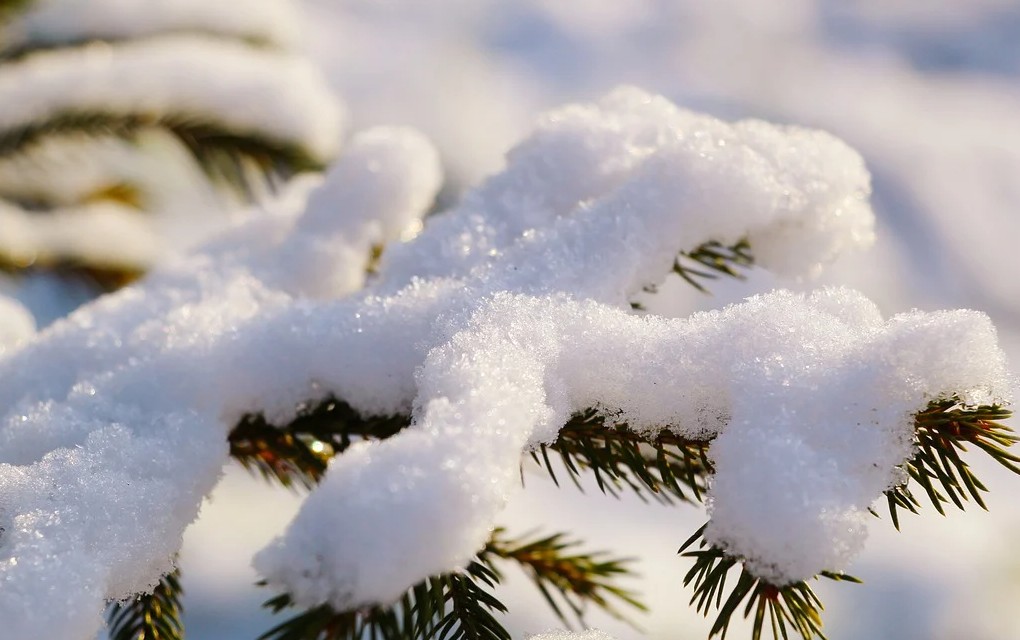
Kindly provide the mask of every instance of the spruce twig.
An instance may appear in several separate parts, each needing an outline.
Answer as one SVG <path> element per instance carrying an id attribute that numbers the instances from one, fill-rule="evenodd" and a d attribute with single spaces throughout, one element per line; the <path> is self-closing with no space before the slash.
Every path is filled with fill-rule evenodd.
<path id="1" fill-rule="evenodd" d="M 499 582 L 500 576 L 486 560 L 478 558 L 462 572 L 445 574 L 427 579 L 409 589 L 395 605 L 367 607 L 338 613 L 328 605 L 323 605 L 296 615 L 260 636 L 258 640 L 406 640 L 414 638 L 440 638 L 446 640 L 510 640 L 510 636 L 493 614 L 505 612 L 506 607 L 487 590 Z M 290 594 L 282 594 L 267 601 L 264 605 L 277 613 L 294 605 Z"/>
<path id="2" fill-rule="evenodd" d="M 337 612 L 324 605 L 300 614 L 269 631 L 261 640 L 334 640 L 366 637 L 387 640 L 398 638 L 510 638 L 491 614 L 506 610 L 485 588 L 496 586 L 502 577 L 493 564 L 497 560 L 513 562 L 526 570 L 559 617 L 570 624 L 563 605 L 581 622 L 589 604 L 622 619 L 619 604 L 644 610 L 634 594 L 613 584 L 614 579 L 631 574 L 626 560 L 605 557 L 605 552 L 586 553 L 577 551 L 579 543 L 561 533 L 532 540 L 508 540 L 500 529 L 464 572 L 435 576 L 411 588 L 396 605 Z M 230 433 L 231 455 L 251 470 L 286 486 L 312 486 L 320 480 L 331 457 L 340 454 L 356 440 L 389 438 L 410 424 L 409 416 L 363 416 L 346 403 L 332 398 L 302 410 L 294 420 L 282 427 L 271 426 L 262 415 L 247 415 Z M 576 443 L 572 430 L 582 433 L 592 428 L 593 414 L 576 417 L 565 427 L 568 439 Z M 293 605 L 286 593 L 265 603 L 276 613 Z M 629 436 L 624 440 L 636 447 L 639 441 Z"/>
<path id="3" fill-rule="evenodd" d="M 695 561 L 683 580 L 684 587 L 693 584 L 694 592 L 690 601 L 699 613 L 707 616 L 714 609 L 719 611 L 708 636 L 725 638 L 734 615 L 745 601 L 742 617 L 747 618 L 753 613 L 752 640 L 760 640 L 765 630 L 766 615 L 773 638 L 787 640 L 791 632 L 799 634 L 803 639 L 824 638 L 821 619 L 822 603 L 804 580 L 784 585 L 774 585 L 754 576 L 743 565 L 739 569 L 739 575 L 731 590 L 726 594 L 726 582 L 728 574 L 741 563 L 741 559 L 729 555 L 724 551 L 708 544 L 702 536 L 707 525 L 703 525 L 683 544 L 678 553 Z M 856 578 L 842 573 L 824 571 L 818 576 L 837 581 L 861 582 Z M 690 550 L 696 542 L 697 549 Z"/>
<path id="4" fill-rule="evenodd" d="M 206 121 L 194 114 L 174 114 L 159 118 L 142 114 L 118 115 L 95 112 L 70 112 L 48 120 L 0 132 L 0 156 L 17 154 L 41 138 L 69 131 L 84 131 L 97 135 L 111 135 L 132 141 L 144 129 L 163 128 L 175 135 L 186 147 L 212 183 L 232 192 L 247 201 L 254 202 L 277 190 L 284 180 L 298 172 L 321 169 L 323 165 L 299 145 L 289 141 L 273 139 L 253 132 L 237 132 L 230 130 L 228 124 Z M 58 256 L 54 259 L 23 264 L 17 258 L 0 254 L 0 272 L 21 273 L 28 267 L 96 281 L 101 291 L 112 291 L 136 279 L 142 273 L 137 266 L 83 261 L 70 255 Z M 142 211 L 145 194 L 135 184 L 114 184 L 105 189 L 90 195 L 82 202 L 112 201 Z M 22 203 L 43 217 L 55 203 L 34 200 Z M 19 204 L 16 198 L 9 201 Z"/>
<path id="5" fill-rule="evenodd" d="M 511 562 L 525 568 L 559 617 L 569 626 L 570 621 L 553 593 L 567 606 L 578 621 L 583 623 L 586 606 L 592 605 L 622 619 L 615 605 L 622 604 L 644 611 L 644 607 L 633 594 L 612 584 L 616 578 L 632 575 L 625 560 L 606 559 L 602 552 L 575 552 L 579 542 L 570 540 L 562 533 L 527 541 L 507 539 L 503 529 L 497 529 L 487 545 L 464 570 L 431 577 L 413 586 L 394 605 L 365 607 L 339 612 L 324 604 L 296 615 L 262 635 L 258 640 L 400 640 L 437 638 L 441 640 L 510 640 L 510 635 L 497 617 L 507 609 L 491 592 L 503 580 L 496 561 Z M 282 594 L 267 601 L 264 605 L 276 614 L 295 605 L 290 594 Z"/>
<path id="6" fill-rule="evenodd" d="M 575 485 L 580 488 L 579 479 L 581 471 L 591 471 L 601 492 L 618 497 L 621 489 L 629 489 L 645 501 L 648 497 L 665 504 L 670 504 L 677 500 L 684 502 L 700 502 L 707 487 L 706 482 L 712 468 L 707 457 L 708 440 L 692 440 L 678 436 L 666 429 L 651 437 L 630 430 L 626 424 L 607 424 L 606 417 L 594 409 L 576 413 L 560 431 L 557 440 L 532 452 L 532 458 L 547 471 L 558 485 L 558 479 L 549 457 L 549 451 L 556 452 Z"/>
<path id="7" fill-rule="evenodd" d="M 712 468 L 706 454 L 709 441 L 690 441 L 665 430 L 653 437 L 636 433 L 592 409 L 575 414 L 562 429 L 557 441 L 533 452 L 533 457 L 556 479 L 549 452 L 557 454 L 575 483 L 582 472 L 593 472 L 601 491 L 615 495 L 624 489 L 665 502 L 701 500 Z M 284 482 L 315 483 L 323 471 L 327 460 L 360 438 L 386 439 L 410 424 L 409 416 L 362 416 L 344 402 L 332 399 L 305 410 L 290 424 L 278 429 L 258 416 L 247 416 L 230 436 L 233 455 L 266 475 Z M 701 529 L 683 547 L 680 553 L 696 561 L 684 580 L 696 589 L 692 601 L 701 613 L 718 610 L 711 634 L 725 636 L 734 613 L 743 608 L 744 617 L 753 617 L 753 639 L 759 640 L 768 626 L 776 637 L 823 637 L 820 613 L 823 606 L 806 582 L 774 586 L 754 576 L 741 566 L 732 590 L 726 591 L 726 575 L 742 561 L 704 543 Z M 998 406 L 967 408 L 952 400 L 934 402 L 915 416 L 918 453 L 906 467 L 913 480 L 930 488 L 929 495 L 941 496 L 930 479 L 936 477 L 945 496 L 941 500 L 962 504 L 969 496 L 983 506 L 979 492 L 986 489 L 957 455 L 969 442 L 1015 472 L 1020 468 L 1020 461 L 1006 450 L 1018 438 L 998 422 L 1010 413 Z M 634 598 L 608 581 L 622 562 L 572 552 L 573 543 L 561 534 L 516 542 L 505 541 L 500 530 L 472 566 L 490 567 L 493 585 L 500 579 L 492 564 L 492 557 L 524 566 L 557 614 L 569 625 L 568 613 L 580 618 L 584 606 L 593 604 L 614 614 L 619 603 L 641 608 Z M 400 614 L 420 629 L 436 629 L 425 624 L 423 614 L 435 615 L 438 610 L 417 603 L 439 601 L 435 589 L 441 588 L 442 602 L 450 603 L 448 576 L 439 576 L 413 588 L 398 607 Z M 914 511 L 921 505 L 905 485 L 886 492 L 894 522 L 899 507 Z M 344 614 L 361 623 L 359 634 L 383 627 L 388 613 L 379 609 Z M 452 634 L 467 618 L 443 608 L 444 629 Z M 348 637 L 341 635 L 267 635 L 267 640 Z M 297 624 L 334 619 L 314 610 L 299 617 Z M 840 573 L 822 572 L 819 577 L 849 581 L 857 580 Z M 439 637 L 424 631 L 408 637 Z M 460 593 L 475 587 L 459 582 Z M 420 590 L 431 585 L 433 595 L 428 597 Z M 401 636 L 365 635 L 386 640 Z M 474 597 L 484 598 L 484 584 Z M 488 613 L 501 610 L 493 604 Z"/>
<path id="8" fill-rule="evenodd" d="M 450 611 L 438 622 L 435 632 L 425 637 L 446 640 L 510 640 L 510 634 L 494 616 L 493 612 L 505 613 L 507 608 L 484 587 L 492 588 L 501 580 L 501 576 L 486 559 L 481 558 L 471 564 L 465 572 L 448 576 L 449 583 L 447 600 Z"/>
<path id="9" fill-rule="evenodd" d="M 999 422 L 1012 416 L 1010 411 L 998 405 L 966 406 L 953 398 L 930 402 L 926 409 L 917 413 L 914 420 L 916 453 L 903 466 L 907 472 L 910 483 L 921 487 L 931 503 L 940 514 L 946 514 L 942 504 L 951 502 L 960 510 L 970 498 L 983 509 L 987 509 L 982 494 L 988 490 L 959 454 L 967 451 L 967 445 L 972 445 L 983 451 L 1012 472 L 1020 474 L 1020 457 L 1006 450 L 1020 440 L 1010 428 Z M 898 509 L 905 509 L 916 514 L 921 504 L 907 484 L 887 490 L 886 495 L 892 522 L 899 529 Z"/>
<path id="10" fill-rule="evenodd" d="M 367 638 L 382 640 L 396 640 L 421 637 L 431 631 L 432 611 L 442 599 L 442 589 L 430 581 L 426 581 L 408 591 L 395 606 L 385 608 L 373 607 L 338 613 L 328 605 L 321 605 L 293 616 L 260 636 L 258 640 L 360 640 Z M 277 613 L 294 606 L 293 600 L 289 594 L 282 594 L 267 601 L 263 606 Z M 426 613 L 420 618 L 415 616 L 420 612 Z"/>
<path id="11" fill-rule="evenodd" d="M 723 276 L 745 280 L 745 271 L 754 265 L 754 258 L 750 251 L 750 244 L 745 240 L 741 240 L 736 243 L 728 246 L 716 241 L 709 241 L 689 252 L 680 252 L 674 260 L 671 272 L 679 276 L 702 293 L 710 293 L 701 280 L 715 280 Z M 646 284 L 642 289 L 647 293 L 657 293 L 658 287 L 654 284 Z M 637 310 L 644 310 L 644 304 L 632 300 L 631 307 Z"/>
<path id="12" fill-rule="evenodd" d="M 608 558 L 606 552 L 575 552 L 581 542 L 571 539 L 563 532 L 528 540 L 532 535 L 527 535 L 521 540 L 505 539 L 505 530 L 497 528 L 482 555 L 488 554 L 517 563 L 524 568 L 551 608 L 564 625 L 571 627 L 574 620 L 584 627 L 587 606 L 592 605 L 616 618 L 634 624 L 616 607 L 619 603 L 643 612 L 648 610 L 633 593 L 615 585 L 613 581 L 620 577 L 632 575 L 627 566 L 632 560 Z"/>
<path id="13" fill-rule="evenodd" d="M 257 472 L 267 479 L 275 480 L 288 487 L 299 485 L 309 489 L 318 482 L 325 470 L 330 458 L 346 450 L 353 442 L 364 439 L 386 439 L 411 424 L 409 416 L 363 416 L 347 403 L 336 399 L 328 399 L 300 411 L 295 419 L 281 428 L 268 423 L 259 413 L 245 416 L 231 432 L 228 438 L 231 456 L 251 471 Z"/>
<path id="14" fill-rule="evenodd" d="M 682 438 L 665 429 L 653 437 L 632 432 L 624 425 L 607 426 L 605 417 L 593 408 L 574 415 L 560 431 L 557 441 L 533 451 L 532 456 L 559 483 L 548 452 L 557 453 L 576 484 L 581 471 L 593 472 L 600 490 L 615 496 L 622 489 L 630 489 L 643 498 L 650 497 L 661 502 L 701 502 L 711 468 L 706 453 L 709 442 Z M 288 486 L 313 486 L 324 472 L 329 459 L 345 450 L 352 442 L 364 439 L 386 439 L 410 425 L 410 415 L 364 416 L 342 400 L 331 398 L 304 409 L 288 424 L 279 427 L 270 424 L 259 414 L 246 415 L 230 433 L 231 455 L 249 469 Z"/>
<path id="15" fill-rule="evenodd" d="M 184 629 L 181 619 L 182 608 L 180 600 L 183 593 L 180 583 L 180 571 L 177 569 L 164 576 L 151 594 L 143 594 L 130 601 L 112 603 L 107 610 L 108 633 L 111 640 L 184 640 Z"/>
<path id="16" fill-rule="evenodd" d="M 691 252 L 681 253 L 674 262 L 673 272 L 699 290 L 707 293 L 707 289 L 697 278 L 715 280 L 722 276 L 744 279 L 744 271 L 755 264 L 747 240 L 741 240 L 729 246 L 713 241 L 703 244 Z"/>

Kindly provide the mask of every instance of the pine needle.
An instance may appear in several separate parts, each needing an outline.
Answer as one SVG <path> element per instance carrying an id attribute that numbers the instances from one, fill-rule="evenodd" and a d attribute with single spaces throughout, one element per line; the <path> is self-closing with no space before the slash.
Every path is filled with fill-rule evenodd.
<path id="1" fill-rule="evenodd" d="M 151 594 L 143 594 L 130 601 L 112 603 L 107 610 L 108 633 L 110 640 L 184 640 L 184 628 L 181 619 L 182 609 L 180 600 L 183 593 L 179 580 L 180 571 L 176 569 L 164 576 Z"/>

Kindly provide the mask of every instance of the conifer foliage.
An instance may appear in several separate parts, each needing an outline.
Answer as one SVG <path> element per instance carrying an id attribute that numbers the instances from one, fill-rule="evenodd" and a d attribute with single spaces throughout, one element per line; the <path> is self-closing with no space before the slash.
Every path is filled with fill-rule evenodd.
<path id="1" fill-rule="evenodd" d="M 810 586 L 815 578 L 858 582 L 843 571 L 859 551 L 874 501 L 885 500 L 894 527 L 905 511 L 979 504 L 987 490 L 964 456 L 979 452 L 1020 473 L 1008 419 L 1009 375 L 989 319 L 975 312 L 908 313 L 885 319 L 863 295 L 845 289 L 765 294 L 719 311 L 673 320 L 649 311 L 665 278 L 680 278 L 699 290 L 759 267 L 785 274 L 805 274 L 873 240 L 868 173 L 856 152 L 826 133 L 753 121 L 721 122 L 630 86 L 592 103 L 569 105 L 542 117 L 532 133 L 507 154 L 507 167 L 467 193 L 457 205 L 427 218 L 442 180 L 436 151 L 420 133 L 388 126 L 357 133 L 321 179 L 267 203 L 202 246 L 38 334 L 25 327 L 0 332 L 0 583 L 0 613 L 13 640 L 93 634 L 103 605 L 113 640 L 180 640 L 182 581 L 172 559 L 202 500 L 231 459 L 276 485 L 309 491 L 295 521 L 254 559 L 270 609 L 282 617 L 260 640 L 509 639 L 498 588 L 507 571 L 522 570 L 565 626 L 584 626 L 593 610 L 633 622 L 645 607 L 629 585 L 630 559 L 587 548 L 577 531 L 510 535 L 497 521 L 507 498 L 520 488 L 520 465 L 537 464 L 561 487 L 589 477 L 608 495 L 630 494 L 683 508 L 708 503 L 708 522 L 678 546 L 677 570 L 696 610 L 714 618 L 710 636 L 725 636 L 736 616 L 750 619 L 753 638 L 823 637 L 822 604 Z M 86 19 L 108 3 L 36 0 L 5 14 L 0 92 L 40 93 L 36 108 L 0 108 L 0 218 L 22 234 L 0 237 L 0 257 L 8 269 L 69 264 L 106 273 L 120 286 L 154 254 L 131 255 L 63 236 L 73 221 L 110 222 L 122 240 L 141 209 L 162 216 L 151 195 L 168 178 L 127 172 L 157 147 L 253 197 L 270 194 L 291 172 L 323 166 L 336 150 L 337 108 L 300 64 L 282 54 L 288 38 L 279 3 L 265 0 L 250 14 L 208 3 L 141 3 L 117 21 Z M 49 160 L 80 152 L 103 159 L 95 173 L 72 182 Z M 92 90 L 46 94 L 39 86 L 81 76 Z M 160 73 L 182 64 L 193 72 L 163 91 Z M 120 82 L 134 74 L 158 79 L 138 92 Z M 236 109 L 239 92 L 258 109 Z"/>
<path id="2" fill-rule="evenodd" d="M 571 556 L 561 553 L 575 544 L 559 533 L 531 542 L 508 542 L 499 528 L 464 574 L 438 575 L 414 587 L 392 607 L 336 611 L 325 605 L 290 619 L 263 636 L 262 640 L 385 638 L 510 638 L 491 614 L 507 609 L 485 590 L 476 595 L 481 606 L 457 606 L 448 590 L 451 577 L 480 583 L 487 590 L 498 584 L 502 574 L 492 566 L 493 559 L 512 559 L 527 568 L 552 609 L 566 626 L 585 620 L 584 612 L 592 607 L 630 620 L 618 606 L 643 611 L 639 596 L 614 585 L 614 579 L 629 574 L 624 560 L 593 561 L 602 554 Z M 623 424 L 609 424 L 593 409 L 576 414 L 560 429 L 557 440 L 530 453 L 558 485 L 557 465 L 579 486 L 580 477 L 591 473 L 601 491 L 617 497 L 622 489 L 665 503 L 701 503 L 713 469 L 707 454 L 711 441 L 678 438 L 665 429 L 652 438 L 635 432 Z M 914 457 L 901 466 L 910 479 L 885 491 L 891 522 L 899 529 L 898 508 L 917 513 L 922 504 L 910 490 L 922 488 L 932 507 L 942 514 L 948 501 L 962 510 L 969 497 L 986 509 L 980 493 L 988 491 L 959 455 L 971 445 L 1017 474 L 1020 458 L 1007 450 L 1020 439 L 1002 421 L 1011 417 L 1011 411 L 996 405 L 968 407 L 956 399 L 934 401 L 915 415 Z M 694 590 L 689 604 L 706 615 L 716 615 L 709 635 L 725 637 L 734 615 L 753 619 L 752 638 L 823 638 L 822 604 L 806 580 L 772 585 L 741 566 L 741 558 L 703 540 L 704 526 L 680 546 L 679 555 L 694 561 L 682 582 Z M 410 424 L 410 417 L 362 418 L 346 403 L 333 399 L 305 412 L 287 425 L 271 426 L 258 416 L 248 416 L 230 433 L 231 455 L 246 467 L 283 486 L 313 486 L 324 471 L 328 460 L 358 440 L 388 438 Z M 288 595 L 282 595 L 266 602 L 276 613 L 294 605 Z M 823 571 L 816 577 L 856 583 L 862 581 L 843 572 Z M 740 264 L 748 264 L 747 246 L 741 247 Z M 692 254 L 718 251 L 714 245 Z M 566 604 L 570 617 L 554 593 Z"/>
<path id="3" fill-rule="evenodd" d="M 182 640 L 184 636 L 184 627 L 180 618 L 182 610 L 180 600 L 183 593 L 179 580 L 179 570 L 175 570 L 163 577 L 151 593 L 141 594 L 130 601 L 112 603 L 107 613 L 108 631 L 111 640 Z"/>

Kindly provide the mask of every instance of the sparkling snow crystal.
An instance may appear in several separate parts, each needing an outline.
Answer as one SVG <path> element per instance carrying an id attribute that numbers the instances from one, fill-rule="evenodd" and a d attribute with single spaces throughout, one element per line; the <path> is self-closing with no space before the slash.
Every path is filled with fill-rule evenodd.
<path id="1" fill-rule="evenodd" d="M 836 288 L 808 296 L 778 292 L 684 320 L 633 314 L 629 297 L 668 274 L 675 256 L 711 240 L 731 244 L 745 237 L 762 264 L 785 273 L 805 273 L 872 238 L 867 175 L 859 155 L 828 134 L 753 121 L 730 124 L 679 109 L 663 99 L 624 87 L 595 104 L 571 105 L 543 117 L 533 134 L 508 154 L 507 167 L 416 232 L 440 182 L 436 154 L 419 135 L 397 128 L 362 133 L 302 206 L 300 192 L 132 287 L 86 307 L 0 360 L 0 615 L 9 638 L 87 637 L 97 628 L 103 599 L 125 597 L 156 582 L 226 459 L 225 434 L 243 415 L 257 413 L 282 424 L 308 404 L 336 396 L 367 415 L 411 414 L 411 427 L 386 441 L 357 443 L 336 459 L 288 529 L 254 559 L 259 573 L 302 605 L 388 603 L 426 576 L 463 566 L 484 543 L 503 504 L 518 487 L 521 452 L 552 439 L 573 412 L 593 407 L 639 431 L 715 437 L 710 453 L 718 470 L 711 488 L 709 540 L 745 558 L 757 575 L 782 583 L 844 566 L 863 542 L 866 507 L 897 478 L 894 467 L 910 455 L 911 415 L 932 399 L 956 395 L 971 403 L 1005 400 L 1006 369 L 988 318 L 975 312 L 909 313 L 886 320 L 860 294 Z M 376 247 L 389 243 L 372 275 L 365 276 Z"/>

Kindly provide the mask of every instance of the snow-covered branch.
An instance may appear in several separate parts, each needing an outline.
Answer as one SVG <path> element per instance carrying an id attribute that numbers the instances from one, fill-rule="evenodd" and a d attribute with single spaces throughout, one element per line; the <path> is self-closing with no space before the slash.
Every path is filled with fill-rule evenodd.
<path id="1" fill-rule="evenodd" d="M 223 227 L 250 201 L 262 199 L 296 173 L 319 170 L 338 154 L 345 120 L 344 108 L 317 67 L 296 51 L 297 7 L 286 0 L 248 0 L 224 4 L 181 0 L 153 3 L 134 0 L 40 0 L 24 3 L 0 22 L 0 195 L 0 269 L 7 271 L 65 269 L 104 281 L 122 282 L 151 267 L 169 253 L 195 246 Z"/>
<path id="2" fill-rule="evenodd" d="M 118 118 L 137 117 L 143 122 L 164 122 L 183 126 L 204 125 L 232 134 L 266 139 L 279 145 L 297 145 L 316 161 L 330 160 L 339 146 L 343 116 L 339 105 L 314 66 L 308 60 L 279 52 L 256 49 L 245 44 L 201 36 L 179 35 L 111 45 L 101 43 L 39 53 L 0 68 L 0 92 L 6 100 L 0 114 L 0 131 L 43 129 L 53 119 L 109 116 Z"/>
<path id="3" fill-rule="evenodd" d="M 677 255 L 714 241 L 728 246 L 746 238 L 758 263 L 785 274 L 811 273 L 841 252 L 869 244 L 874 220 L 867 202 L 868 175 L 858 154 L 828 134 L 752 121 L 730 124 L 679 109 L 661 98 L 623 87 L 595 104 L 567 106 L 544 117 L 533 134 L 508 155 L 506 167 L 411 237 L 439 186 L 436 153 L 415 133 L 393 129 L 366 132 L 306 199 L 297 188 L 286 201 L 238 226 L 189 256 L 172 261 L 139 284 L 88 306 L 0 358 L 0 580 L 0 613 L 12 638 L 86 637 L 95 630 L 103 600 L 126 597 L 157 582 L 227 457 L 226 434 L 247 415 L 284 425 L 309 404 L 336 397 L 365 415 L 411 414 L 411 426 L 383 442 L 355 444 L 335 460 L 286 532 L 256 557 L 256 568 L 300 604 L 345 607 L 390 602 L 427 576 L 463 567 L 484 546 L 499 510 L 516 489 L 521 453 L 552 440 L 574 412 L 591 409 L 647 435 L 663 429 L 713 442 L 709 540 L 742 558 L 760 576 L 781 584 L 845 565 L 861 546 L 867 505 L 901 479 L 896 468 L 911 455 L 912 415 L 939 397 L 978 403 L 1007 401 L 1006 369 L 989 320 L 977 312 L 910 313 L 885 321 L 863 296 L 840 288 L 805 296 L 780 291 L 682 320 L 632 314 L 631 296 L 670 273 Z M 387 246 L 372 276 L 365 273 L 381 245 Z"/>

